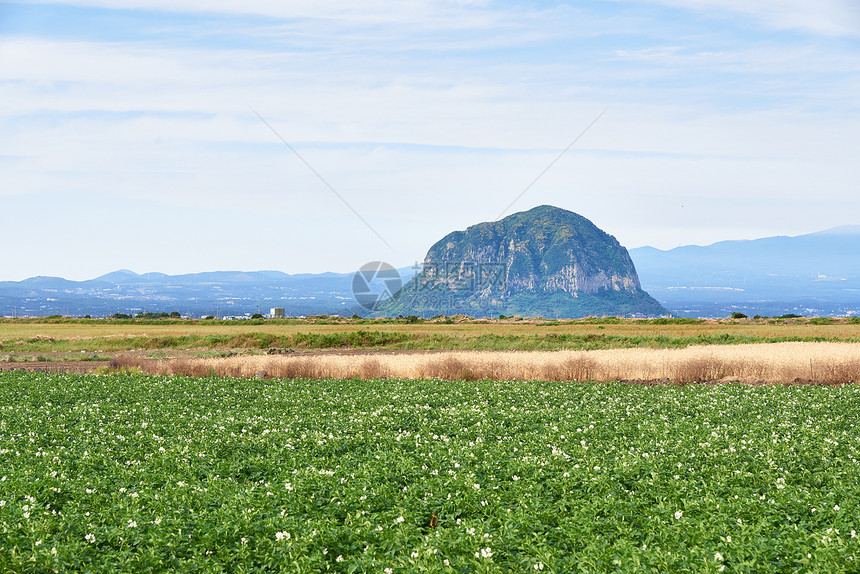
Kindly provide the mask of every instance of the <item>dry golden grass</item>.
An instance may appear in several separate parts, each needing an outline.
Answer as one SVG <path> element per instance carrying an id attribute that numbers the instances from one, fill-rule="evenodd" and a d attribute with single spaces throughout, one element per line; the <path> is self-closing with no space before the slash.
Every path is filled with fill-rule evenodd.
<path id="1" fill-rule="evenodd" d="M 860 343 L 779 343 L 774 344 L 692 347 L 681 349 L 629 349 L 586 351 L 520 352 L 484 352 L 474 351 L 431 353 L 360 354 L 321 354 L 309 356 L 241 356 L 225 358 L 150 360 L 119 357 L 116 366 L 139 367 L 145 372 L 173 374 L 292 378 L 376 378 L 389 377 L 457 379 L 472 380 L 486 378 L 501 380 L 511 379 L 578 380 L 610 381 L 615 380 L 662 381 L 678 383 L 712 381 L 730 381 L 773 383 L 807 382 L 844 383 L 860 381 Z"/>

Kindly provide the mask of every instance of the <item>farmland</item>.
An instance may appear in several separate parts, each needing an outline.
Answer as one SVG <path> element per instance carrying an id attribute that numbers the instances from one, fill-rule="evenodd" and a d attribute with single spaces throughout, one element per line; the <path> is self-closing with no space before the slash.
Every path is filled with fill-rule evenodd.
<path id="1" fill-rule="evenodd" d="M 286 347 L 304 350 L 341 348 L 379 350 L 588 350 L 618 348 L 681 348 L 693 345 L 753 343 L 846 341 L 860 343 L 860 321 L 852 319 L 674 320 L 589 319 L 564 321 L 472 320 L 438 320 L 409 323 L 403 320 L 356 320 L 323 317 L 300 320 L 258 321 L 200 321 L 20 320 L 0 320 L 0 358 L 49 353 L 69 357 L 74 353 L 111 353 L 133 350 L 218 350 L 235 349 L 258 350 L 270 347 Z"/>
<path id="2" fill-rule="evenodd" d="M 716 320 L 686 319 L 635 320 L 611 318 L 558 321 L 508 319 L 491 321 L 462 318 L 375 320 L 312 316 L 306 319 L 241 321 L 28 319 L 0 320 L 0 370 L 21 368 L 57 372 L 82 372 L 123 366 L 149 373 L 250 376 L 264 370 L 269 376 L 338 378 L 411 377 L 582 380 L 665 380 L 675 382 L 730 379 L 757 382 L 791 382 L 800 379 L 818 382 L 851 382 L 860 379 L 860 355 L 852 345 L 860 344 L 860 320 L 815 318 Z M 267 351 L 288 356 L 265 358 Z"/>
<path id="3" fill-rule="evenodd" d="M 636 385 L 524 381 L 240 379 L 110 375 L 54 375 L 0 372 L 0 571 L 309 571 L 452 572 L 529 571 L 854 572 L 860 555 L 860 494 L 855 486 L 860 482 L 860 386 Z"/>

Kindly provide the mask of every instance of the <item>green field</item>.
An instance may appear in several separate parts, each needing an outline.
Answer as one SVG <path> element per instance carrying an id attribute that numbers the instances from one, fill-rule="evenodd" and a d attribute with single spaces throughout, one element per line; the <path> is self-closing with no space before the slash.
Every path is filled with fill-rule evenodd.
<path id="1" fill-rule="evenodd" d="M 619 319 L 615 318 L 548 321 L 438 319 L 427 321 L 310 318 L 287 320 L 230 321 L 160 320 L 0 319 L 0 361 L 35 360 L 38 355 L 66 360 L 133 350 L 199 352 L 203 350 L 245 350 L 252 352 L 274 347 L 304 350 L 332 349 L 399 350 L 586 350 L 641 347 L 658 348 L 681 348 L 694 345 L 835 341 L 860 342 L 860 319 L 830 319 L 818 318 L 742 320 L 663 319 L 653 320 Z"/>
<path id="2" fill-rule="evenodd" d="M 551 382 L 400 380 L 276 380 L 95 375 L 49 375 L 11 371 L 0 377 L 0 571 L 193 572 L 484 572 L 507 571 L 582 572 L 858 572 L 860 556 L 860 428 L 860 386 L 645 386 Z"/>

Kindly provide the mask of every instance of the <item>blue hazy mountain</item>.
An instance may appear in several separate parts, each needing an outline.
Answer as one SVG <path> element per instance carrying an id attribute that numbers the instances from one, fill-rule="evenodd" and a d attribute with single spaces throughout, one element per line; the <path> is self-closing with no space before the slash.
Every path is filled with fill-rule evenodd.
<path id="1" fill-rule="evenodd" d="M 361 311 L 352 295 L 352 273 L 288 274 L 277 271 L 221 271 L 176 275 L 168 275 L 156 272 L 139 274 L 124 268 L 87 281 L 72 281 L 57 277 L 39 276 L 16 282 L 0 282 L 0 316 L 44 316 L 57 314 L 77 316 L 88 314 L 94 316 L 108 316 L 115 313 L 160 312 L 177 311 L 184 315 L 195 316 L 215 315 L 227 316 L 266 312 L 272 307 L 283 307 L 289 315 L 298 316 L 316 314 L 351 314 Z M 410 267 L 399 270 L 405 282 L 415 274 Z"/>
<path id="2" fill-rule="evenodd" d="M 660 250 L 649 247 L 631 249 L 630 254 L 638 271 L 642 287 L 669 309 L 682 316 L 725 316 L 733 311 L 770 316 L 791 313 L 806 315 L 855 315 L 860 309 L 860 226 L 844 226 L 806 235 L 769 237 L 755 240 L 725 241 L 706 246 L 684 246 L 669 250 Z"/>

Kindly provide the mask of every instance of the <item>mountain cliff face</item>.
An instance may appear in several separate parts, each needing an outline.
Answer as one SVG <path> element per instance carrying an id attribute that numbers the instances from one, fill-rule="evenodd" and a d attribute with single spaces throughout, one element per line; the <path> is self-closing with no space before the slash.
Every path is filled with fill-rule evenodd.
<path id="1" fill-rule="evenodd" d="M 555 317 L 578 317 L 594 315 L 669 315 L 667 311 L 642 290 L 632 261 L 626 250 L 611 236 L 580 215 L 553 206 L 541 206 L 528 211 L 515 214 L 496 222 L 483 223 L 451 233 L 432 246 L 426 255 L 422 271 L 381 309 L 382 314 L 465 314 L 473 316 L 513 315 Z"/>

